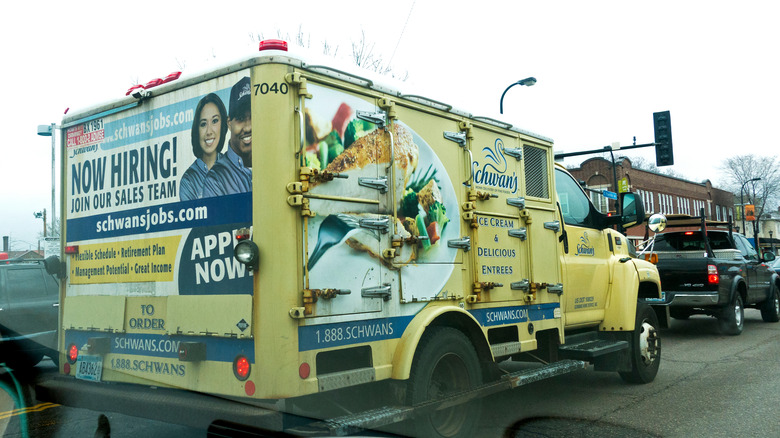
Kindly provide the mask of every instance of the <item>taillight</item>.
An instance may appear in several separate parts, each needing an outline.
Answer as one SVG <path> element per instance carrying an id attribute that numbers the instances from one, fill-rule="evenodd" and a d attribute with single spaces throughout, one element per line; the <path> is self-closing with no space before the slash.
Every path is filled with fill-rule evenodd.
<path id="1" fill-rule="evenodd" d="M 708 283 L 711 284 L 719 284 L 719 277 L 717 269 L 717 266 L 713 265 L 708 265 Z"/>
<path id="2" fill-rule="evenodd" d="M 234 361 L 233 366 L 233 370 L 235 375 L 238 380 L 243 381 L 247 380 L 251 371 L 251 364 L 245 356 L 238 356 Z"/>
<path id="3" fill-rule="evenodd" d="M 78 355 L 79 349 L 75 344 L 71 344 L 68 348 L 67 353 L 67 359 L 70 364 L 75 364 L 78 358 Z"/>

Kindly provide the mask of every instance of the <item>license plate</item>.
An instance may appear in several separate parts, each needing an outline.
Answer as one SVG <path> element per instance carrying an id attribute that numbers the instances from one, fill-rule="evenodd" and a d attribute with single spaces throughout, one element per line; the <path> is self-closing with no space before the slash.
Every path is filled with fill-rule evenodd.
<path id="1" fill-rule="evenodd" d="M 101 380 L 102 374 L 103 360 L 101 356 L 95 355 L 79 355 L 77 363 L 76 374 L 77 379 L 99 382 Z"/>
<path id="2" fill-rule="evenodd" d="M 644 301 L 650 303 L 656 303 L 654 302 L 663 303 L 666 301 L 665 292 L 661 292 L 661 297 L 659 298 L 645 298 Z"/>

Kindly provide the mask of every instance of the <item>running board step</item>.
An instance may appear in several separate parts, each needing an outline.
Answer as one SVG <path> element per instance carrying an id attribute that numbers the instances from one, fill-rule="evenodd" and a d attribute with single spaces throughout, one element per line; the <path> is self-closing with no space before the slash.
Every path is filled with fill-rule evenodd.
<path id="1" fill-rule="evenodd" d="M 505 390 L 514 388 L 557 376 L 584 369 L 587 364 L 577 360 L 562 360 L 554 363 L 506 374 L 497 380 L 466 391 L 455 393 L 444 398 L 419 404 L 411 407 L 399 406 L 384 407 L 292 428 L 285 431 L 297 436 L 341 436 L 350 435 L 365 430 L 370 430 L 407 420 L 415 416 L 465 403 L 471 400 L 484 397 Z"/>
<path id="2" fill-rule="evenodd" d="M 629 348 L 629 344 L 627 341 L 619 340 L 590 339 L 582 341 L 558 346 L 559 357 L 579 360 L 590 361 L 604 355 L 620 351 Z"/>

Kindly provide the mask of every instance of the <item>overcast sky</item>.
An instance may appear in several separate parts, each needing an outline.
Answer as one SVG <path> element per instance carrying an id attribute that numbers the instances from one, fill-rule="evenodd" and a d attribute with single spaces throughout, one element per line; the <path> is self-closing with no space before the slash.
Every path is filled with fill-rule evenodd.
<path id="1" fill-rule="evenodd" d="M 4 207 L 0 216 L 0 236 L 11 236 L 12 249 L 35 248 L 43 225 L 32 213 L 51 208 L 51 139 L 35 135 L 38 124 L 60 123 L 65 108 L 77 109 L 122 97 L 129 87 L 184 68 L 185 75 L 257 51 L 250 33 L 274 37 L 278 29 L 293 35 L 301 25 L 316 50 L 325 40 L 345 56 L 363 31 L 378 55 L 391 60 L 396 71 L 409 73 L 403 91 L 446 102 L 477 115 L 497 118 L 554 139 L 556 151 L 569 152 L 599 148 L 617 141 L 628 146 L 635 135 L 639 144 L 653 142 L 652 112 L 671 110 L 675 160 L 674 171 L 695 182 L 710 178 L 717 187 L 723 180 L 719 167 L 725 157 L 743 154 L 774 156 L 780 151 L 777 129 L 780 112 L 780 3 L 772 1 L 663 1 L 645 2 L 398 0 L 393 2 L 327 1 L 268 2 L 259 0 L 247 2 L 97 2 L 15 2 L 0 31 L 5 50 L 1 78 L 7 97 L 1 110 L 6 126 L 0 161 L 0 198 Z M 531 75 L 539 81 L 534 87 L 514 87 L 505 95 L 503 116 L 499 114 L 499 98 L 508 85 Z M 654 163 L 653 153 L 638 153 Z M 569 165 L 581 161 L 579 157 L 565 161 Z"/>

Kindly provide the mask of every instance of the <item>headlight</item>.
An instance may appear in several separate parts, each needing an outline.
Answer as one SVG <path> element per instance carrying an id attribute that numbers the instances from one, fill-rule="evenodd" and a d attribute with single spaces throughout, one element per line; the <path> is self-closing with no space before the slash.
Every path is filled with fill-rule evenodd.
<path id="1" fill-rule="evenodd" d="M 259 259 L 259 251 L 257 246 L 252 240 L 244 240 L 237 244 L 234 250 L 234 255 L 235 259 L 253 269 L 257 267 Z"/>

